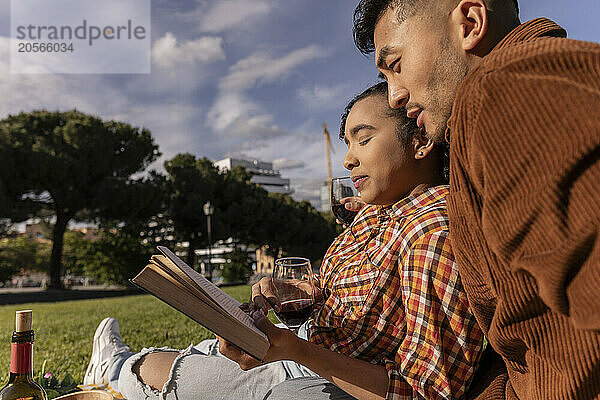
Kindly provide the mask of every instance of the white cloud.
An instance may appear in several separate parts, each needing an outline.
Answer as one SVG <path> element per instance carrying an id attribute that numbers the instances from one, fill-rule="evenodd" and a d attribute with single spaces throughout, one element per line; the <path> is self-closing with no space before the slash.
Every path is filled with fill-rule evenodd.
<path id="1" fill-rule="evenodd" d="M 10 0 L 0 0 L 0 18 L 9 18 L 10 16 Z"/>
<path id="2" fill-rule="evenodd" d="M 251 149 L 247 150 L 248 155 L 252 157 L 269 161 L 272 160 L 293 160 L 304 163 L 304 168 L 300 169 L 290 169 L 285 172 L 291 177 L 304 177 L 308 176 L 319 177 L 322 179 L 327 176 L 327 171 L 324 142 L 320 141 L 311 142 L 304 140 L 304 136 L 298 132 L 294 132 L 288 135 L 272 139 L 268 141 L 268 146 L 261 149 Z"/>
<path id="3" fill-rule="evenodd" d="M 265 149 L 269 147 L 268 141 L 256 140 L 240 142 L 236 140 L 228 144 L 228 151 L 223 154 L 224 158 L 228 157 L 246 159 L 252 159 L 257 158 L 249 156 L 248 152 L 255 152 L 261 149 Z M 266 158 L 261 160 L 268 161 Z"/>
<path id="4" fill-rule="evenodd" d="M 163 154 L 161 160 L 167 159 L 182 151 L 188 151 L 193 145 L 195 141 L 193 127 L 193 120 L 198 116 L 199 110 L 195 105 L 182 103 L 168 105 L 161 103 L 139 105 L 131 104 L 126 107 L 122 110 L 115 110 L 104 118 L 126 121 L 135 126 L 145 127 L 150 129 Z"/>
<path id="5" fill-rule="evenodd" d="M 190 104 L 184 99 L 173 101 L 149 101 L 141 102 L 132 100 L 144 95 L 151 80 L 120 86 L 111 83 L 111 76 L 102 75 L 52 74 L 11 74 L 9 62 L 10 38 L 0 36 L 0 93 L 5 93 L 0 98 L 0 118 L 13 114 L 40 109 L 67 111 L 75 108 L 80 111 L 98 116 L 105 120 L 117 120 L 126 122 L 132 125 L 149 129 L 163 154 L 162 160 L 169 158 L 182 151 L 190 151 L 196 142 L 195 120 L 198 116 L 199 111 L 196 105 Z M 161 160 L 155 166 L 160 166 Z M 153 76 L 146 76 L 149 80 Z"/>
<path id="6" fill-rule="evenodd" d="M 236 121 L 243 116 L 249 115 L 258 111 L 258 106 L 252 102 L 250 98 L 241 93 L 236 92 L 220 91 L 211 109 L 207 114 L 207 119 L 211 127 L 217 131 L 225 131 Z"/>
<path id="7" fill-rule="evenodd" d="M 293 72 L 300 65 L 319 55 L 314 51 L 294 51 L 280 57 L 268 57 L 264 63 L 272 63 L 276 66 L 269 69 L 255 57 L 250 57 L 237 63 L 223 78 L 221 82 L 234 82 L 231 75 L 240 80 L 242 75 L 249 76 L 250 84 L 241 84 L 237 86 L 219 85 L 215 100 L 205 122 L 212 121 L 211 129 L 216 137 L 202 129 L 198 129 L 197 122 L 203 110 L 196 105 L 188 102 L 188 96 L 181 96 L 181 87 L 172 87 L 172 92 L 168 92 L 168 86 L 178 81 L 165 79 L 166 72 L 155 71 L 149 76 L 129 80 L 125 85 L 116 86 L 107 75 L 22 75 L 9 73 L 9 38 L 0 38 L 0 91 L 8 95 L 0 97 L 0 117 L 12 113 L 40 108 L 67 110 L 76 107 L 82 111 L 98 115 L 105 119 L 116 119 L 150 129 L 164 156 L 154 167 L 159 167 L 162 161 L 182 151 L 199 151 L 198 143 L 218 149 L 229 149 L 232 153 L 269 161 L 276 160 L 275 167 L 284 170 L 284 177 L 289 177 L 296 192 L 293 197 L 299 200 L 308 199 L 317 204 L 320 184 L 325 181 L 327 176 L 324 146 L 320 122 L 309 123 L 305 121 L 292 131 L 281 128 L 276 122 L 274 115 L 252 98 L 252 89 L 284 77 Z M 160 101 L 137 101 L 152 90 L 158 78 L 161 82 Z M 342 163 L 343 151 L 337 151 L 332 162 L 335 168 Z"/>
<path id="8" fill-rule="evenodd" d="M 306 165 L 303 161 L 299 160 L 293 160 L 285 158 L 279 158 L 274 160 L 273 161 L 273 165 L 274 169 L 279 170 L 288 170 L 293 169 L 304 168 Z"/>
<path id="9" fill-rule="evenodd" d="M 241 116 L 235 119 L 227 128 L 228 132 L 237 137 L 243 137 L 257 139 L 266 139 L 283 135 L 288 133 L 273 122 L 274 118 L 273 115 L 267 114 L 260 114 L 262 115 L 246 116 Z"/>
<path id="10" fill-rule="evenodd" d="M 314 85 L 313 87 L 304 87 L 299 89 L 297 93 L 298 99 L 310 110 L 339 109 L 341 104 L 343 104 L 347 100 L 344 95 L 347 90 L 347 85 L 340 85 L 331 87 Z"/>
<path id="11" fill-rule="evenodd" d="M 0 93 L 6 94 L 0 97 L 0 117 L 21 112 L 22 111 L 28 112 L 34 109 L 63 110 L 76 108 L 88 112 L 97 113 L 94 105 L 100 103 L 105 99 L 111 99 L 110 104 L 119 107 L 122 103 L 122 98 L 103 85 L 99 85 L 90 97 L 82 94 L 88 90 L 86 86 L 94 87 L 100 79 L 93 75 L 87 76 L 55 74 L 18 74 L 10 72 L 9 56 L 10 52 L 10 37 L 0 37 Z"/>
<path id="12" fill-rule="evenodd" d="M 222 32 L 229 30 L 243 28 L 255 24 L 262 18 L 271 13 L 277 2 L 262 0 L 220 0 L 212 3 L 210 6 L 206 4 L 201 4 L 195 11 L 188 15 L 186 19 L 195 21 L 200 27 L 202 31 L 215 33 Z"/>
<path id="13" fill-rule="evenodd" d="M 301 49 L 295 50 L 284 56 L 276 59 L 266 52 L 257 52 L 246 58 L 239 61 L 231 67 L 228 75 L 220 82 L 219 87 L 222 90 L 228 90 L 239 91 L 249 89 L 257 85 L 274 82 L 287 76 L 298 66 L 308 61 L 323 57 L 325 52 L 320 46 L 312 45 Z"/>
<path id="14" fill-rule="evenodd" d="M 217 95 L 212 107 L 207 114 L 207 124 L 216 131 L 233 136 L 254 139 L 263 139 L 286 135 L 286 131 L 274 123 L 274 115 L 264 112 L 259 104 L 247 93 L 252 89 L 284 78 L 293 72 L 300 65 L 316 58 L 321 57 L 324 52 L 320 47 L 314 45 L 293 51 L 279 58 L 275 58 L 266 52 L 257 52 L 239 61 L 229 68 L 228 74 L 219 81 Z"/>
<path id="15" fill-rule="evenodd" d="M 198 39 L 180 43 L 177 42 L 177 38 L 171 32 L 167 32 L 163 37 L 154 42 L 152 49 L 152 61 L 157 67 L 168 69 L 179 66 L 192 66 L 198 63 L 207 63 L 225 60 L 226 56 L 223 47 L 223 39 L 219 37 L 202 37 Z"/>

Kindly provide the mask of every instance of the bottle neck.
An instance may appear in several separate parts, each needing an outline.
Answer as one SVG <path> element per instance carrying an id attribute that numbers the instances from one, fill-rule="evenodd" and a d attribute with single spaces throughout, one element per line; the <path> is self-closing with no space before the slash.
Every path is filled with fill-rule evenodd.
<path id="1" fill-rule="evenodd" d="M 10 369 L 11 381 L 21 376 L 33 376 L 33 344 L 34 338 L 33 331 L 28 331 L 26 332 L 14 332 L 11 341 L 11 364 Z"/>

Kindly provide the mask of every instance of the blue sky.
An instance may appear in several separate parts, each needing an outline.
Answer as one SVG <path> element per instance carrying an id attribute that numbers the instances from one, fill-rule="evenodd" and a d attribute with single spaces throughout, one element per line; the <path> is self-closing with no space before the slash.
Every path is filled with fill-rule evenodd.
<path id="1" fill-rule="evenodd" d="M 0 0 L 0 118 L 12 113 L 42 108 L 68 110 L 73 108 L 109 119 L 117 119 L 150 129 L 164 156 L 155 168 L 161 168 L 162 162 L 180 152 L 189 152 L 216 160 L 229 155 L 256 158 L 273 162 L 285 177 L 291 177 L 296 199 L 317 199 L 319 185 L 326 179 L 326 161 L 321 124 L 325 122 L 329 127 L 335 147 L 333 158 L 334 175 L 345 175 L 341 162 L 346 148 L 337 138 L 340 114 L 349 98 L 375 81 L 376 73 L 372 59 L 363 56 L 354 48 L 351 32 L 352 12 L 358 0 L 152 0 L 152 73 L 145 75 L 31 75 L 11 74 L 8 63 L 9 43 L 9 0 Z M 538 16 L 550 17 L 567 29 L 571 38 L 600 42 L 600 26 L 597 21 L 600 10 L 599 0 L 580 0 L 573 2 L 554 0 L 521 0 L 521 17 L 523 21 Z"/>

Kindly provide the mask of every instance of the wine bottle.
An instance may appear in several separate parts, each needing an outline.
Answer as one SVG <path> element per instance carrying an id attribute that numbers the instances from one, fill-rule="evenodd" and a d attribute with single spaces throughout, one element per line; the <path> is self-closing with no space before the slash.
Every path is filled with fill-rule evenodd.
<path id="1" fill-rule="evenodd" d="M 47 396 L 45 390 L 33 380 L 33 349 L 34 333 L 32 329 L 32 310 L 16 311 L 16 329 L 13 333 L 11 343 L 11 357 L 10 376 L 8 384 L 0 390 L 0 400 L 47 400 Z"/>

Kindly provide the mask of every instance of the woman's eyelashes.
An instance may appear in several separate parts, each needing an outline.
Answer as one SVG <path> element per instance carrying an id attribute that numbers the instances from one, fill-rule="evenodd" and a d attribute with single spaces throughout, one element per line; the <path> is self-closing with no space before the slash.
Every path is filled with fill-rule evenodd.
<path id="1" fill-rule="evenodd" d="M 398 58 L 389 65 L 389 69 L 394 72 L 399 73 L 400 71 L 401 58 Z"/>
<path id="2" fill-rule="evenodd" d="M 369 138 L 359 141 L 359 145 L 362 146 L 363 146 L 367 144 L 371 141 L 372 137 L 369 137 Z"/>

